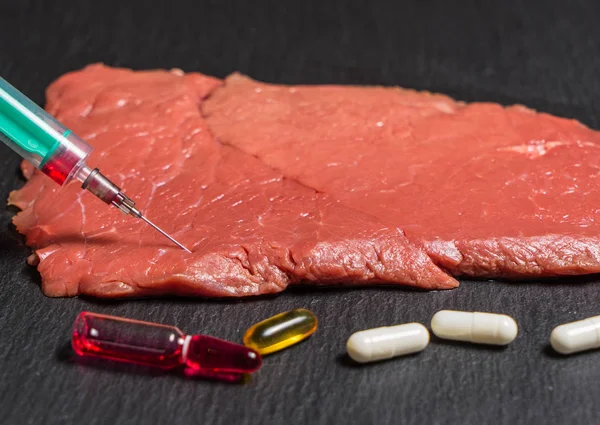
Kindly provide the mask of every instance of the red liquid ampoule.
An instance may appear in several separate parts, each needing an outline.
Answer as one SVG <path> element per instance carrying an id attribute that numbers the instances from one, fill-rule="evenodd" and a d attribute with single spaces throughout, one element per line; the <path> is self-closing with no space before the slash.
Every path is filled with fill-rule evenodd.
<path id="1" fill-rule="evenodd" d="M 204 376 L 231 381 L 243 374 L 251 373 L 259 369 L 262 363 L 261 357 L 257 352 L 242 345 L 203 335 L 186 336 L 177 327 L 87 312 L 83 312 L 76 319 L 73 327 L 72 340 L 73 349 L 80 355 L 89 355 L 166 369 L 172 369 L 181 365 L 186 366 L 186 375 Z"/>

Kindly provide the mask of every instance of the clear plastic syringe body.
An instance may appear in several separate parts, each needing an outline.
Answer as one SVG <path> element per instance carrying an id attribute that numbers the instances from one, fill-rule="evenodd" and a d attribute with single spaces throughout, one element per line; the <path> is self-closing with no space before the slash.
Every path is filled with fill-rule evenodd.
<path id="1" fill-rule="evenodd" d="M 92 169 L 86 164 L 86 160 L 92 151 L 92 147 L 2 78 L 0 78 L 0 140 L 61 186 L 75 179 L 82 183 L 82 188 L 88 190 L 107 204 L 112 205 L 137 218 L 141 218 L 141 213 L 136 209 L 133 201 L 122 193 L 120 188 L 100 173 L 98 169 Z"/>
<path id="2" fill-rule="evenodd" d="M 191 252 L 184 246 L 147 219 L 142 214 L 135 206 L 135 202 L 124 194 L 118 186 L 102 174 L 97 168 L 92 169 L 86 164 L 86 160 L 92 151 L 92 147 L 37 105 L 5 80 L 0 77 L 0 140 L 54 181 L 62 186 L 74 179 L 79 180 L 82 188 L 90 192 L 107 204 L 117 207 L 124 213 L 145 221 L 184 250 Z"/>
<path id="3" fill-rule="evenodd" d="M 0 78 L 0 139 L 7 145 L 61 186 L 76 178 L 83 183 L 89 176 L 92 170 L 87 167 L 85 162 L 93 148 L 2 78 Z"/>

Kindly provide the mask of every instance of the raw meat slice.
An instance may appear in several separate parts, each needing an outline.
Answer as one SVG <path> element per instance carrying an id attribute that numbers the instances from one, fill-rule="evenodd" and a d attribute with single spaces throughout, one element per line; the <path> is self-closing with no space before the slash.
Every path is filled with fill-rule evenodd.
<path id="1" fill-rule="evenodd" d="M 22 189 L 11 194 L 9 202 L 23 209 L 13 221 L 37 254 L 30 262 L 39 264 L 45 295 L 54 296 L 90 295 L 101 297 L 143 296 L 165 294 L 215 296 L 242 296 L 279 292 L 292 282 L 341 283 L 352 285 L 395 283 L 431 289 L 453 288 L 458 283 L 432 263 L 424 251 L 408 242 L 400 230 L 383 224 L 376 218 L 339 204 L 327 195 L 288 179 L 239 149 L 220 145 L 215 141 L 199 111 L 200 103 L 222 82 L 199 74 L 184 74 L 180 71 L 131 72 L 97 65 L 62 77 L 48 89 L 48 110 L 96 148 L 88 164 L 98 167 L 138 201 L 146 215 L 194 251 L 191 255 L 172 245 L 149 227 L 106 206 L 73 183 L 61 189 L 40 173 L 24 167 L 29 180 Z"/>
<path id="2" fill-rule="evenodd" d="M 281 172 L 286 177 L 334 197 L 345 205 L 377 217 L 390 226 L 402 228 L 410 241 L 424 248 L 436 263 L 454 275 L 513 278 L 586 274 L 600 272 L 600 135 L 575 121 L 535 112 L 522 106 L 505 107 L 488 103 L 463 104 L 444 96 L 394 88 L 315 86 L 282 86 L 260 83 L 235 73 L 226 79 L 224 86 L 216 90 L 202 108 L 210 128 L 220 142 L 241 149 Z"/>

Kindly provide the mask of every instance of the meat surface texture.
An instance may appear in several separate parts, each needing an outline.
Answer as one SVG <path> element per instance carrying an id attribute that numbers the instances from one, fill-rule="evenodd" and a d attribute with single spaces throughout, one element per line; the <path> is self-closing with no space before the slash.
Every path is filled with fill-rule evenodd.
<path id="1" fill-rule="evenodd" d="M 201 105 L 204 115 L 212 132 L 220 143 L 237 148 L 255 157 L 284 176 L 332 197 L 345 206 L 377 218 L 388 226 L 402 229 L 410 242 L 424 249 L 435 263 L 455 276 L 525 278 L 598 273 L 600 269 L 600 135 L 576 121 L 536 112 L 521 106 L 505 107 L 490 103 L 464 104 L 444 96 L 395 88 L 320 86 L 279 86 L 260 83 L 235 73 Z"/>
<path id="2" fill-rule="evenodd" d="M 192 250 L 192 254 L 185 253 L 142 222 L 105 205 L 74 182 L 62 188 L 24 164 L 24 175 L 29 179 L 23 188 L 12 193 L 8 202 L 22 209 L 13 221 L 35 253 L 29 260 L 40 271 L 46 296 L 69 296 L 83 294 L 100 297 L 151 296 L 165 294 L 205 296 L 244 296 L 279 292 L 289 284 L 300 283 L 357 285 L 400 284 L 429 289 L 454 288 L 458 282 L 434 264 L 423 248 L 409 242 L 395 220 L 382 219 L 338 199 L 339 191 L 333 196 L 288 176 L 275 165 L 248 152 L 253 145 L 221 144 L 214 137 L 201 112 L 202 105 L 213 91 L 223 90 L 218 99 L 226 102 L 230 89 L 219 89 L 223 82 L 200 74 L 185 74 L 179 70 L 139 72 L 94 65 L 62 77 L 47 90 L 47 110 L 95 148 L 88 164 L 99 168 L 136 200 L 145 215 Z M 302 160 L 306 168 L 316 167 L 310 152 Z M 238 136 L 242 130 L 236 118 L 230 122 Z M 268 129 L 250 130 L 258 137 Z M 223 119 L 215 127 L 222 133 Z M 224 109 L 223 120 L 232 112 Z M 280 134 L 289 141 L 292 135 Z M 264 107 L 258 113 L 269 113 Z M 295 148 L 287 147 L 294 156 Z"/>
<path id="3" fill-rule="evenodd" d="M 284 86 L 264 84 L 235 73 L 223 81 L 199 74 L 185 74 L 179 70 L 137 72 L 94 65 L 64 76 L 48 88 L 47 110 L 96 148 L 89 161 L 136 199 L 144 214 L 191 249 L 191 255 L 178 248 L 148 226 L 104 205 L 74 182 L 61 188 L 25 163 L 22 172 L 29 181 L 8 200 L 22 210 L 13 220 L 34 251 L 29 261 L 41 272 L 44 292 L 50 296 L 90 295 L 100 297 L 150 296 L 165 294 L 224 297 L 274 293 L 299 283 L 359 285 L 397 284 L 429 289 L 447 289 L 459 285 L 452 276 L 526 278 L 599 273 L 600 139 L 598 133 L 575 121 L 538 113 L 521 106 L 506 107 L 489 103 L 465 104 L 440 95 L 395 88 L 323 86 Z"/>

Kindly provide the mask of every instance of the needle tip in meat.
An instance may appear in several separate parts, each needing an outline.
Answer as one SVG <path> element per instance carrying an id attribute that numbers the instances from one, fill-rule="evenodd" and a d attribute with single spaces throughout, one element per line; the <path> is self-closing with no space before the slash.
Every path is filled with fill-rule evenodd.
<path id="1" fill-rule="evenodd" d="M 192 252 L 187 248 L 168 234 L 161 229 L 145 217 L 142 215 L 140 215 L 140 218 L 156 230 L 166 237 L 171 241 L 182 249 L 191 254 Z"/>

